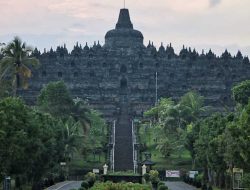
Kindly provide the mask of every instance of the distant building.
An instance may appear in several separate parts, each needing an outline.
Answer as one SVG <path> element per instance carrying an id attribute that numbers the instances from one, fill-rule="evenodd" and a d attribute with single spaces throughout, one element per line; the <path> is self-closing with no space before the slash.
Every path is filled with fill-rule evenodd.
<path id="1" fill-rule="evenodd" d="M 234 58 L 226 50 L 221 57 L 216 57 L 211 50 L 205 54 L 204 52 L 200 55 L 194 50 L 184 47 L 177 56 L 171 44 L 164 48 L 163 43 L 158 51 L 150 41 L 146 47 L 143 43 L 144 38 L 141 32 L 133 29 L 133 24 L 131 23 L 128 9 L 121 9 L 118 21 L 114 30 L 108 31 L 105 37 L 105 43 L 102 47 L 99 42 L 95 43 L 93 47 L 89 47 L 87 44 L 83 47 L 77 43 L 70 54 L 64 45 L 64 47 L 58 47 L 56 51 L 52 50 L 45 52 L 41 54 L 38 50 L 34 50 L 34 55 L 41 61 L 41 67 L 33 72 L 33 76 L 29 89 L 22 92 L 23 97 L 30 102 L 35 102 L 41 88 L 49 82 L 61 80 L 65 81 L 73 96 L 76 97 L 87 99 L 92 107 L 100 111 L 106 119 L 110 120 L 114 119 L 119 112 L 120 102 L 127 102 L 130 114 L 134 116 L 141 116 L 144 111 L 154 105 L 157 99 L 161 97 L 172 97 L 176 99 L 193 89 L 205 97 L 205 101 L 207 105 L 214 106 L 217 111 L 227 108 L 232 108 L 231 91 L 233 84 L 250 78 L 250 66 L 248 57 L 243 58 L 240 52 Z"/>

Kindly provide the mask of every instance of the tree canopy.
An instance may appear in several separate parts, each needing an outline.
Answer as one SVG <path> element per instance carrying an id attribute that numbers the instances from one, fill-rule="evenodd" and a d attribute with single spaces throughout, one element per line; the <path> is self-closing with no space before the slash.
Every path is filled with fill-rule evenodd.
<path id="1" fill-rule="evenodd" d="M 28 88 L 28 79 L 31 78 L 32 74 L 30 67 L 39 65 L 39 61 L 35 58 L 30 57 L 30 53 L 32 52 L 32 48 L 28 46 L 24 43 L 22 41 L 19 37 L 15 37 L 14 40 L 5 46 L 2 51 L 3 57 L 0 62 L 0 81 L 4 80 L 8 80 L 8 78 L 10 78 L 12 85 L 13 95 L 16 96 L 16 92 L 18 88 Z"/>

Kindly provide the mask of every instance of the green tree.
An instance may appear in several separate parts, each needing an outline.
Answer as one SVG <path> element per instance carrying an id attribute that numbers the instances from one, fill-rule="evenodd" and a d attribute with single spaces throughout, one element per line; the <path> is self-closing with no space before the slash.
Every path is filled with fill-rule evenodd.
<path id="1" fill-rule="evenodd" d="M 199 120 L 201 115 L 209 111 L 209 107 L 205 106 L 204 105 L 204 97 L 193 91 L 186 93 L 185 95 L 181 97 L 181 99 L 179 103 L 182 110 L 182 116 L 186 122 L 187 123 L 195 122 Z"/>
<path id="2" fill-rule="evenodd" d="M 74 102 L 64 82 L 63 81 L 59 81 L 57 82 L 51 82 L 41 90 L 40 94 L 38 97 L 38 106 L 41 111 L 48 113 L 58 118 L 60 118 L 64 120 L 67 120 L 70 115 L 72 115 L 73 105 L 74 107 Z"/>
<path id="3" fill-rule="evenodd" d="M 196 152 L 196 158 L 204 169 L 205 173 L 205 178 L 211 183 L 220 184 L 221 187 L 224 182 L 224 178 L 225 172 L 227 168 L 227 165 L 224 159 L 225 149 L 225 145 L 222 136 L 225 130 L 227 123 L 227 118 L 219 114 L 216 114 L 212 116 L 201 121 L 199 125 L 199 135 L 194 144 L 195 154 Z M 218 180 L 213 181 L 214 177 Z M 216 175 L 213 175 L 215 171 Z"/>
<path id="4" fill-rule="evenodd" d="M 21 176 L 27 180 L 28 182 L 35 183 L 39 181 L 43 175 L 57 165 L 59 160 L 63 157 L 62 145 L 61 141 L 62 137 L 62 131 L 59 127 L 57 120 L 53 119 L 50 115 L 37 112 L 26 106 L 23 101 L 17 98 L 7 98 L 0 101 L 0 129 L 1 133 L 0 138 L 0 163 L 1 175 Z"/>
<path id="5" fill-rule="evenodd" d="M 243 105 L 244 106 L 248 104 L 248 102 L 250 95 L 250 80 L 245 80 L 247 81 L 244 81 L 237 85 L 232 88 L 233 97 L 236 102 Z"/>
<path id="6" fill-rule="evenodd" d="M 61 124 L 64 128 L 63 129 L 63 140 L 62 138 L 64 145 L 64 155 L 65 161 L 69 161 L 73 158 L 74 154 L 74 153 L 79 152 L 82 142 L 83 144 L 84 134 L 81 125 L 79 121 L 77 122 L 71 117 L 69 117 L 67 121 L 64 123 L 61 122 Z"/>
<path id="7" fill-rule="evenodd" d="M 32 51 L 32 48 L 31 48 L 24 43 L 17 37 L 15 37 L 13 41 L 8 44 L 2 49 L 3 57 L 0 63 L 0 81 L 2 81 L 5 77 L 10 76 L 11 76 L 13 95 L 14 96 L 16 96 L 17 90 L 19 88 L 28 88 L 28 80 L 32 75 L 31 70 L 28 66 L 34 66 L 38 65 L 39 61 L 35 58 L 29 57 L 29 55 Z"/>
<path id="8" fill-rule="evenodd" d="M 163 139 L 161 139 L 156 148 L 165 158 L 169 157 L 170 155 L 173 151 L 173 146 L 169 139 L 167 138 Z"/>
<path id="9" fill-rule="evenodd" d="M 79 121 L 80 122 L 85 133 L 88 133 L 88 131 L 90 127 L 90 121 L 88 113 L 90 112 L 90 110 L 87 105 L 81 98 L 73 99 L 67 87 L 63 81 L 59 81 L 57 82 L 50 82 L 47 86 L 42 89 L 39 96 L 38 97 L 38 107 L 41 111 L 52 114 L 52 116 L 61 119 L 64 123 L 67 119 L 68 121 L 69 116 L 73 117 L 75 121 Z"/>

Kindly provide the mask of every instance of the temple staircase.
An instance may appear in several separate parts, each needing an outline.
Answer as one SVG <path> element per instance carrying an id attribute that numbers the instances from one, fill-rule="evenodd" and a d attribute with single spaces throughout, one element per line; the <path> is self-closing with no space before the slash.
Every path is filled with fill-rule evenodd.
<path id="1" fill-rule="evenodd" d="M 120 109 L 120 113 L 116 124 L 115 131 L 115 139 L 114 160 L 114 170 L 117 171 L 123 171 L 132 170 L 134 169 L 133 162 L 133 154 L 132 133 L 132 127 L 128 109 L 128 103 L 125 97 L 121 102 Z"/>

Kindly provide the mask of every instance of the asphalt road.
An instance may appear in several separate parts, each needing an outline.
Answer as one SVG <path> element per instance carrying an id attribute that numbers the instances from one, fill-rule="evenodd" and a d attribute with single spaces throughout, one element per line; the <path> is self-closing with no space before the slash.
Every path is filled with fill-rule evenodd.
<path id="1" fill-rule="evenodd" d="M 82 181 L 64 181 L 66 182 L 62 182 L 47 188 L 46 190 L 67 190 L 76 189 L 80 188 L 81 184 Z"/>
<path id="2" fill-rule="evenodd" d="M 183 182 L 165 182 L 167 186 L 168 186 L 170 190 L 196 190 L 198 189 L 194 187 L 187 184 Z"/>

